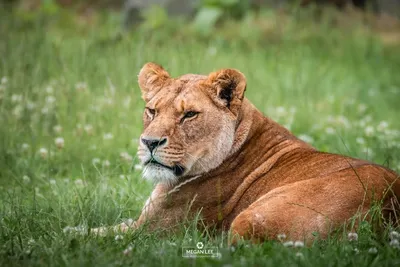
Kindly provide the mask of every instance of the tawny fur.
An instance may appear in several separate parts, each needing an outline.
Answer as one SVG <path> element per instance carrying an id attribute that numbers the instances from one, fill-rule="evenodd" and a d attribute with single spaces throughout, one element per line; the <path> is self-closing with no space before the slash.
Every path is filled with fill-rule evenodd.
<path id="1" fill-rule="evenodd" d="M 173 228 L 200 211 L 205 224 L 230 231 L 237 236 L 257 241 L 276 238 L 278 234 L 285 234 L 295 240 L 311 240 L 315 231 L 325 238 L 333 229 L 342 225 L 355 215 L 366 213 L 374 201 L 380 201 L 385 205 L 400 196 L 400 178 L 395 172 L 373 163 L 340 155 L 320 152 L 294 136 L 286 129 L 262 114 L 244 97 L 246 82 L 244 75 L 237 70 L 225 69 L 212 73 L 208 76 L 188 74 L 174 79 L 159 65 L 148 62 L 139 73 L 139 83 L 147 109 L 154 110 L 155 114 L 145 111 L 143 116 L 144 124 L 143 138 L 167 138 L 168 142 L 154 151 L 153 156 L 142 142 L 137 153 L 144 164 L 152 157 L 167 166 L 178 164 L 185 167 L 185 172 L 180 176 L 175 176 L 171 170 L 158 166 L 145 165 L 145 178 L 154 180 L 156 185 L 138 220 L 131 225 L 123 224 L 115 228 L 123 231 L 148 223 L 151 228 Z M 192 118 L 182 119 L 186 111 L 201 112 Z M 105 229 L 92 229 L 97 232 Z"/>

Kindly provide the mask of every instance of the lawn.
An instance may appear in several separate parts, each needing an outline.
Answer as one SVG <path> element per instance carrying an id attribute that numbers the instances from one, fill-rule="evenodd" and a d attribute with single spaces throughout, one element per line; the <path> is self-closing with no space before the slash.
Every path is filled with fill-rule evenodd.
<path id="1" fill-rule="evenodd" d="M 371 223 L 362 220 L 357 240 L 349 240 L 346 232 L 340 231 L 327 240 L 315 242 L 311 247 L 293 246 L 275 241 L 254 245 L 245 242 L 235 248 L 227 247 L 226 234 L 196 230 L 194 222 L 183 225 L 180 232 L 172 234 L 142 230 L 119 235 L 111 234 L 101 237 L 68 231 L 70 226 L 86 228 L 114 224 L 137 217 L 153 186 L 141 178 L 141 169 L 136 154 L 143 106 L 137 82 L 137 74 L 144 63 L 151 61 L 161 64 L 174 76 L 189 73 L 208 73 L 223 67 L 238 68 L 248 78 L 247 97 L 262 111 L 320 150 L 344 154 L 370 160 L 400 172 L 400 49 L 384 46 L 376 35 L 364 27 L 336 28 L 328 23 L 315 23 L 295 17 L 280 25 L 276 14 L 266 13 L 268 19 L 260 22 L 248 17 L 242 23 L 228 22 L 208 36 L 198 34 L 186 25 L 180 30 L 176 29 L 177 22 L 153 28 L 144 26 L 119 35 L 119 23 L 117 14 L 99 14 L 91 20 L 78 17 L 70 18 L 70 14 L 36 15 L 0 11 L 0 22 L 0 266 L 211 266 L 400 266 L 400 247 L 389 225 L 381 232 Z M 193 246 L 199 241 L 219 248 L 221 258 L 182 258 L 182 246 Z"/>

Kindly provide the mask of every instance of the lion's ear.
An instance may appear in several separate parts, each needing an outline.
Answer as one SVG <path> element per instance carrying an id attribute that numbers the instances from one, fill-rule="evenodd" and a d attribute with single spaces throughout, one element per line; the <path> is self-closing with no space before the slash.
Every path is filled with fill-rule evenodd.
<path id="1" fill-rule="evenodd" d="M 166 70 L 161 66 L 155 63 L 149 62 L 144 65 L 140 71 L 138 77 L 138 82 L 142 92 L 142 97 L 145 101 L 149 101 L 164 85 L 166 81 L 170 79 L 170 76 Z"/>
<path id="2" fill-rule="evenodd" d="M 234 114 L 237 114 L 242 102 L 246 88 L 246 79 L 244 75 L 240 71 L 233 69 L 222 69 L 209 75 L 207 81 L 212 85 L 213 91 L 212 93 L 217 97 L 217 100 L 222 101 L 226 107 L 230 109 Z"/>

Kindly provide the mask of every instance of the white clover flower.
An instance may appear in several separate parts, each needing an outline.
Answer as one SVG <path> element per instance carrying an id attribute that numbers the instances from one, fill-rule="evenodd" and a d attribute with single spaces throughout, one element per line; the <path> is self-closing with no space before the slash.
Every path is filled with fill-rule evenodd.
<path id="1" fill-rule="evenodd" d="M 126 152 L 121 152 L 120 155 L 121 160 L 122 159 L 126 157 L 126 155 L 130 155 Z"/>
<path id="2" fill-rule="evenodd" d="M 376 95 L 377 93 L 377 89 L 375 88 L 371 88 L 370 90 L 369 88 L 368 94 L 371 98 L 372 97 Z"/>
<path id="3" fill-rule="evenodd" d="M 79 122 L 76 126 L 75 134 L 76 133 L 78 135 L 82 135 L 83 131 L 83 128 L 81 124 Z"/>
<path id="4" fill-rule="evenodd" d="M 102 183 L 101 185 L 101 189 L 104 191 L 108 191 L 109 186 L 108 185 L 107 183 Z"/>
<path id="5" fill-rule="evenodd" d="M 294 242 L 294 247 L 298 248 L 303 247 L 304 247 L 304 242 L 302 241 L 298 241 L 300 240 Z"/>
<path id="6" fill-rule="evenodd" d="M 63 129 L 61 125 L 55 125 L 53 128 L 53 130 L 54 132 L 59 134 L 60 133 L 61 133 Z"/>
<path id="7" fill-rule="evenodd" d="M 98 158 L 93 158 L 92 160 L 92 164 L 95 165 L 100 164 L 101 160 Z"/>
<path id="8" fill-rule="evenodd" d="M 372 120 L 372 116 L 370 115 L 368 115 L 364 117 L 364 121 L 367 122 L 371 122 Z"/>
<path id="9" fill-rule="evenodd" d="M 35 103 L 31 101 L 27 101 L 26 104 L 26 109 L 30 111 L 31 111 L 36 108 L 36 104 Z"/>
<path id="10" fill-rule="evenodd" d="M 360 113 L 364 113 L 366 111 L 367 107 L 365 104 L 359 104 L 358 107 L 358 112 Z"/>
<path id="11" fill-rule="evenodd" d="M 362 137 L 357 137 L 356 140 L 357 143 L 361 145 L 364 145 L 366 143 L 364 138 Z"/>
<path id="12" fill-rule="evenodd" d="M 335 100 L 335 96 L 331 94 L 329 96 L 328 94 L 327 100 L 331 103 L 333 103 Z M 354 99 L 348 99 L 348 104 L 350 104 L 350 105 L 354 103 Z"/>
<path id="13" fill-rule="evenodd" d="M 113 139 L 113 134 L 111 133 L 106 133 L 103 135 L 103 139 L 105 140 L 109 140 Z"/>
<path id="14" fill-rule="evenodd" d="M 364 121 L 366 120 L 360 120 L 358 123 L 358 124 L 361 128 L 365 128 L 365 127 L 367 123 L 367 122 Z"/>
<path id="15" fill-rule="evenodd" d="M 3 84 L 3 85 L 8 83 L 8 78 L 5 76 L 1 78 L 1 84 Z"/>
<path id="16" fill-rule="evenodd" d="M 128 246 L 124 251 L 123 249 L 123 254 L 126 255 L 130 254 L 130 253 L 133 249 L 133 247 L 132 246 Z"/>
<path id="17" fill-rule="evenodd" d="M 335 133 L 335 130 L 331 127 L 327 127 L 325 130 L 326 133 L 331 135 Z"/>
<path id="18" fill-rule="evenodd" d="M 341 115 L 342 116 L 338 116 L 336 120 L 336 121 L 339 125 L 343 125 L 346 128 L 350 128 L 351 125 L 349 121 L 346 117 Z"/>
<path id="19" fill-rule="evenodd" d="M 31 180 L 29 176 L 25 175 L 22 177 L 23 182 L 26 183 L 30 183 Z"/>
<path id="20" fill-rule="evenodd" d="M 304 257 L 304 255 L 300 252 L 298 252 L 294 255 L 297 257 L 301 259 L 305 258 Z"/>
<path id="21" fill-rule="evenodd" d="M 292 241 L 287 241 L 283 243 L 283 246 L 286 247 L 293 247 L 294 246 L 294 242 Z"/>
<path id="22" fill-rule="evenodd" d="M 284 108 L 286 107 L 280 106 L 276 108 L 276 115 L 282 117 L 286 115 L 287 113 L 286 109 Z"/>
<path id="23" fill-rule="evenodd" d="M 130 106 L 131 101 L 131 97 L 129 95 L 123 102 L 124 109 L 125 108 L 129 108 Z"/>
<path id="24" fill-rule="evenodd" d="M 53 94 L 53 90 L 54 91 L 52 86 L 48 86 L 45 88 L 45 92 L 48 94 Z"/>
<path id="25" fill-rule="evenodd" d="M 75 85 L 75 89 L 78 91 L 86 91 L 87 87 L 87 84 L 84 82 L 80 82 Z"/>
<path id="26" fill-rule="evenodd" d="M 119 125 L 121 129 L 129 129 L 130 126 L 127 124 L 123 124 L 125 123 Z"/>
<path id="27" fill-rule="evenodd" d="M 280 234 L 278 234 L 277 237 L 278 240 L 283 241 L 285 238 L 286 240 L 287 235 L 286 237 L 286 234 L 282 233 Z"/>
<path id="28" fill-rule="evenodd" d="M 389 125 L 388 122 L 384 121 L 382 121 L 378 124 L 377 129 L 378 131 L 383 132 L 387 129 Z"/>
<path id="29" fill-rule="evenodd" d="M 21 118 L 22 114 L 24 110 L 24 107 L 20 105 L 16 105 L 12 112 L 13 115 L 17 118 Z"/>
<path id="30" fill-rule="evenodd" d="M 93 112 L 99 113 L 101 111 L 101 107 L 97 105 L 90 105 L 90 110 L 95 111 Z"/>
<path id="31" fill-rule="evenodd" d="M 27 151 L 30 147 L 29 144 L 25 143 L 24 142 L 21 146 L 21 150 L 23 151 Z"/>
<path id="32" fill-rule="evenodd" d="M 370 148 L 368 147 L 364 147 L 363 149 L 362 147 L 362 152 L 366 154 L 370 157 L 372 157 L 374 155 L 374 151 Z"/>
<path id="33" fill-rule="evenodd" d="M 104 167 L 109 167 L 111 165 L 109 160 L 103 160 L 102 165 Z"/>
<path id="34" fill-rule="evenodd" d="M 371 137 L 374 133 L 375 131 L 373 127 L 372 126 L 368 126 L 365 128 L 365 132 L 366 136 L 367 136 Z"/>
<path id="35" fill-rule="evenodd" d="M 400 243 L 398 239 L 394 239 L 390 241 L 389 244 L 391 246 L 396 248 L 400 248 Z"/>
<path id="36" fill-rule="evenodd" d="M 54 96 L 50 95 L 45 98 L 45 102 L 49 105 L 51 105 L 55 103 L 56 102 L 56 98 Z"/>
<path id="37" fill-rule="evenodd" d="M 358 234 L 354 232 L 350 232 L 349 234 L 348 232 L 348 240 L 351 241 L 357 241 L 358 239 Z"/>
<path id="38" fill-rule="evenodd" d="M 23 100 L 23 96 L 18 94 L 13 94 L 11 97 L 11 101 L 14 103 L 21 102 Z"/>
<path id="39" fill-rule="evenodd" d="M 116 235 L 114 239 L 115 239 L 115 241 L 123 240 L 124 237 L 121 235 Z"/>
<path id="40" fill-rule="evenodd" d="M 112 98 L 108 98 L 104 99 L 104 104 L 107 106 L 112 106 L 114 101 L 113 100 Z"/>
<path id="41" fill-rule="evenodd" d="M 329 117 L 328 115 L 326 119 L 328 123 L 335 123 L 336 120 L 335 119 L 333 116 L 329 115 Z"/>
<path id="42" fill-rule="evenodd" d="M 46 159 L 48 156 L 48 150 L 45 148 L 40 148 L 39 151 L 40 156 L 44 159 Z"/>
<path id="43" fill-rule="evenodd" d="M 92 125 L 88 124 L 84 126 L 84 131 L 87 133 L 85 134 L 92 135 L 93 133 L 93 129 Z"/>
<path id="44" fill-rule="evenodd" d="M 54 179 L 50 179 L 49 182 L 51 185 L 56 185 L 56 180 Z"/>
<path id="45" fill-rule="evenodd" d="M 50 110 L 48 107 L 44 107 L 41 109 L 41 113 L 44 115 L 45 115 L 49 114 Z"/>
<path id="46" fill-rule="evenodd" d="M 85 185 L 83 180 L 81 179 L 76 179 L 75 181 L 75 185 L 78 186 L 83 187 Z"/>
<path id="47" fill-rule="evenodd" d="M 126 178 L 126 176 L 121 174 L 120 176 L 119 174 L 119 178 L 123 180 L 127 179 Z"/>
<path id="48" fill-rule="evenodd" d="M 56 145 L 58 149 L 60 149 L 64 148 L 65 142 L 64 143 L 64 138 L 60 137 L 57 137 L 55 140 L 55 145 Z"/>
<path id="49" fill-rule="evenodd" d="M 133 159 L 133 157 L 129 154 L 126 152 L 121 152 L 120 154 L 120 158 L 123 162 L 124 161 L 128 163 L 131 163 Z"/>
<path id="50" fill-rule="evenodd" d="M 313 143 L 314 141 L 314 140 L 311 136 L 304 134 L 302 134 L 298 136 L 298 138 L 305 142 L 309 143 Z"/>
<path id="51" fill-rule="evenodd" d="M 135 164 L 134 167 L 135 170 L 139 170 L 138 171 L 143 169 L 143 166 L 139 164 Z"/>
<path id="52" fill-rule="evenodd" d="M 396 231 L 391 231 L 389 234 L 389 238 L 392 240 L 396 239 L 400 239 L 400 234 Z"/>
<path id="53" fill-rule="evenodd" d="M 370 249 L 369 247 L 368 253 L 371 254 L 377 254 L 378 252 L 377 248 L 375 247 L 371 247 Z"/>
<path id="54" fill-rule="evenodd" d="M 391 86 L 389 90 L 389 92 L 390 92 L 394 94 L 399 94 L 400 92 L 400 87 L 392 86 Z"/>
<path id="55" fill-rule="evenodd" d="M 218 51 L 217 51 L 216 47 L 212 46 L 207 49 L 207 54 L 210 56 L 214 56 L 216 55 Z"/>

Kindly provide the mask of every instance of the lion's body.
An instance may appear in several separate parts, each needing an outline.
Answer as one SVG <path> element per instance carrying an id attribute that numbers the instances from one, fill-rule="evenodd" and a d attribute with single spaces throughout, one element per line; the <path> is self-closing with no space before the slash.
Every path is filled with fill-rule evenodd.
<path id="1" fill-rule="evenodd" d="M 152 227 L 171 228 L 200 211 L 206 225 L 226 230 L 230 230 L 235 234 L 255 240 L 271 239 L 283 233 L 296 239 L 309 239 L 315 231 L 324 237 L 333 229 L 351 219 L 357 213 L 364 214 L 370 207 L 373 201 L 380 201 L 385 205 L 400 195 L 400 185 L 397 174 L 381 166 L 365 161 L 338 155 L 320 152 L 296 137 L 283 127 L 261 114 L 243 95 L 245 88 L 244 76 L 225 70 L 205 76 L 186 75 L 176 79 L 169 78 L 159 66 L 152 64 L 144 67 L 138 78 L 146 101 L 152 110 L 157 109 L 150 119 L 144 115 L 144 131 L 142 138 L 168 137 L 168 143 L 152 153 L 143 143 L 139 149 L 139 155 L 145 165 L 149 165 L 146 176 L 155 175 L 156 186 L 134 227 L 147 223 Z M 148 153 L 163 155 L 156 159 L 166 165 L 179 164 L 184 172 L 180 175 L 167 174 L 168 179 L 162 182 L 164 171 L 172 172 L 176 167 L 165 170 L 158 166 L 153 166 Z M 179 116 L 179 106 L 188 106 L 200 110 L 200 114 L 187 122 Z M 221 83 L 227 88 L 237 90 L 231 94 L 219 93 L 225 89 L 217 88 Z M 227 101 L 218 103 L 210 88 L 217 90 L 216 95 Z M 178 148 L 186 145 L 193 147 L 179 150 Z M 168 156 L 168 148 L 176 148 Z M 224 83 L 226 79 L 234 83 Z"/>

